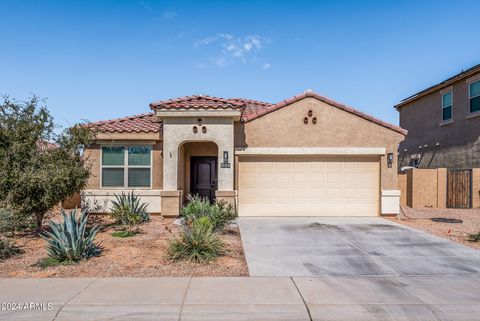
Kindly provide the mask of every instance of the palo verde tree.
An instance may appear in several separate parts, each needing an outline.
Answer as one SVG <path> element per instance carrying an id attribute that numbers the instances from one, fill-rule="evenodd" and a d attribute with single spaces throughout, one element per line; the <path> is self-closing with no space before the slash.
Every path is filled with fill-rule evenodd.
<path id="1" fill-rule="evenodd" d="M 90 171 L 82 156 L 83 148 L 94 141 L 94 134 L 85 126 L 78 124 L 57 133 L 53 119 L 42 101 L 35 97 L 26 102 L 19 102 L 5 97 L 0 105 L 0 207 L 4 206 L 14 210 L 15 214 L 25 221 L 35 222 L 37 232 L 41 232 L 44 216 L 53 208 L 76 192 L 86 187 L 87 181 L 90 175 Z"/>

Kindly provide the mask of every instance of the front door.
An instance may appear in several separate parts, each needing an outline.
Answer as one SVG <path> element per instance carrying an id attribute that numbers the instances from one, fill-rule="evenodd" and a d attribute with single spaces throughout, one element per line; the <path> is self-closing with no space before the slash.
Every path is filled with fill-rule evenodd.
<path id="1" fill-rule="evenodd" d="M 197 194 L 203 198 L 208 198 L 212 203 L 215 196 L 217 172 L 216 165 L 217 161 L 216 157 L 203 157 L 191 156 L 191 192 L 193 195 Z"/>

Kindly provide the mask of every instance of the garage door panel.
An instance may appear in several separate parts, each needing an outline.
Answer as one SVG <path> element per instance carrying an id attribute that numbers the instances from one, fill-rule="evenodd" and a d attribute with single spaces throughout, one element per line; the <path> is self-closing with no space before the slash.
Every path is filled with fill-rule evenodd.
<path id="1" fill-rule="evenodd" d="M 257 157 L 239 158 L 239 216 L 246 216 L 347 216 L 378 216 L 379 190 L 379 159 L 375 157 L 329 157 L 309 156 L 297 157 L 293 156 Z"/>

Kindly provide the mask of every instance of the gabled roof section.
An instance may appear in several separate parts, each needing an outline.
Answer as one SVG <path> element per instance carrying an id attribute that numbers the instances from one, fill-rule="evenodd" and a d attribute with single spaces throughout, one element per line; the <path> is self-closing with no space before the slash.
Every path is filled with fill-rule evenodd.
<path id="1" fill-rule="evenodd" d="M 201 95 L 188 96 L 174 99 L 165 100 L 150 104 L 150 107 L 154 110 L 177 110 L 202 109 L 225 110 L 239 110 L 242 112 L 241 117 L 241 122 L 248 122 L 308 97 L 312 97 L 342 110 L 353 114 L 372 122 L 400 133 L 406 135 L 407 131 L 398 126 L 388 123 L 359 111 L 353 108 L 319 95 L 311 90 L 274 104 L 250 99 L 236 98 L 225 99 L 211 96 Z M 85 126 L 102 132 L 109 133 L 157 133 L 162 131 L 162 123 L 154 112 L 127 117 L 91 123 Z"/>
<path id="2" fill-rule="evenodd" d="M 282 108 L 308 97 L 312 97 L 330 105 L 360 117 L 377 124 L 405 135 L 408 134 L 406 130 L 400 127 L 383 121 L 379 119 L 359 111 L 353 108 L 340 103 L 320 95 L 310 90 L 303 93 L 282 101 L 276 104 L 268 105 L 261 108 L 257 105 L 258 109 L 253 112 L 247 113 L 242 114 L 242 121 L 247 122 L 255 119 Z"/>
<path id="3" fill-rule="evenodd" d="M 157 110 L 192 109 L 242 109 L 245 107 L 245 103 L 240 101 L 229 100 L 221 98 L 205 95 L 195 95 L 191 96 L 188 96 L 156 102 L 150 104 L 150 108 Z"/>
<path id="4" fill-rule="evenodd" d="M 157 116 L 153 112 L 151 113 L 142 114 L 109 120 L 96 122 L 87 124 L 86 127 L 91 128 L 100 132 L 111 133 L 159 133 L 162 129 L 162 122 L 158 120 Z"/>
<path id="5" fill-rule="evenodd" d="M 414 101 L 435 91 L 440 90 L 458 81 L 471 76 L 476 73 L 480 72 L 480 64 L 478 64 L 466 70 L 463 70 L 455 75 L 445 80 L 419 92 L 404 99 L 401 102 L 394 106 L 397 110 L 405 105 Z"/>

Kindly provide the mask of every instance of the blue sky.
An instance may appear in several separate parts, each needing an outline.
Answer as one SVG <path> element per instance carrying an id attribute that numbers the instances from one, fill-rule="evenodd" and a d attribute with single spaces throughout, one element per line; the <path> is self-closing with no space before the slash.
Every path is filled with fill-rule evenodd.
<path id="1" fill-rule="evenodd" d="M 479 19 L 480 1 L 190 1 L 14 1 L 2 0 L 0 5 L 0 92 L 24 101 L 31 93 L 47 99 L 49 109 L 61 125 L 69 125 L 84 119 L 95 121 L 148 112 L 148 102 L 192 94 L 207 94 L 223 97 L 241 97 L 276 102 L 309 89 L 390 122 L 398 124 L 398 117 L 393 105 L 409 95 L 480 62 Z"/>

